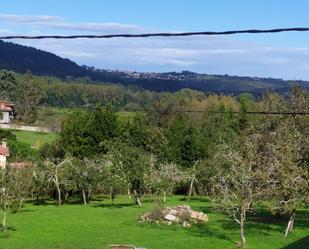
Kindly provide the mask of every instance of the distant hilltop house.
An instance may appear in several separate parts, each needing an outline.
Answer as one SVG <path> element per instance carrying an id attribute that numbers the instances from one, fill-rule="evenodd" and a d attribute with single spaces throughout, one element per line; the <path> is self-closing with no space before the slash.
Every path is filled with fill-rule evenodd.
<path id="1" fill-rule="evenodd" d="M 14 118 L 15 104 L 4 101 L 0 101 L 0 111 L 2 115 L 2 117 L 0 117 L 0 123 L 3 124 L 10 124 L 12 119 Z"/>

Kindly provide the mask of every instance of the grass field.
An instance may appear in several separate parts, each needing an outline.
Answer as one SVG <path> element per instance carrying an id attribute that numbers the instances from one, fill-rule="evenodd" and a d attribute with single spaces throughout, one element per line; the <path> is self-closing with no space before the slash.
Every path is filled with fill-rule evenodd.
<path id="1" fill-rule="evenodd" d="M 18 141 L 29 144 L 32 146 L 37 147 L 42 144 L 52 142 L 57 136 L 57 134 L 51 133 L 40 133 L 36 132 L 24 131 L 15 130 L 14 129 L 13 134 L 15 134 Z"/>
<path id="2" fill-rule="evenodd" d="M 62 120 L 69 114 L 73 111 L 78 109 L 74 108 L 71 109 L 67 108 L 47 107 L 40 107 L 38 113 L 38 115 L 36 125 L 39 126 L 54 128 L 60 129 Z M 117 116 L 121 122 L 125 122 L 126 121 L 133 118 L 136 112 L 120 111 L 118 113 L 117 111 Z"/>
<path id="3" fill-rule="evenodd" d="M 43 126 L 53 128 L 60 128 L 62 120 L 71 112 L 75 109 L 62 108 L 52 107 L 40 107 L 38 113 L 38 115 L 36 123 L 37 126 Z"/>
<path id="4" fill-rule="evenodd" d="M 189 204 L 192 208 L 206 212 L 209 216 L 209 222 L 204 225 L 195 226 L 187 229 L 176 226 L 170 226 L 143 224 L 138 223 L 138 217 L 146 211 L 152 209 L 155 205 L 152 199 L 144 199 L 144 208 L 139 208 L 125 197 L 117 198 L 114 207 L 110 203 L 110 199 L 98 198 L 88 206 L 84 206 L 76 204 L 67 204 L 60 207 L 56 206 L 52 203 L 46 205 L 38 206 L 27 204 L 21 213 L 10 214 L 8 218 L 9 228 L 9 237 L 5 240 L 0 237 L 0 248 L 9 249 L 78 249 L 105 248 L 110 244 L 119 243 L 132 244 L 149 249 L 224 249 L 235 248 L 235 243 L 238 239 L 238 227 L 225 216 L 212 210 L 206 198 L 199 198 L 192 200 Z M 257 249 L 304 249 L 309 248 L 309 210 L 298 212 L 295 231 L 285 240 L 284 236 L 285 220 L 273 221 L 265 214 L 260 220 L 252 216 L 246 225 L 248 248 Z M 176 196 L 167 200 L 169 206 L 186 203 L 181 196 Z"/>

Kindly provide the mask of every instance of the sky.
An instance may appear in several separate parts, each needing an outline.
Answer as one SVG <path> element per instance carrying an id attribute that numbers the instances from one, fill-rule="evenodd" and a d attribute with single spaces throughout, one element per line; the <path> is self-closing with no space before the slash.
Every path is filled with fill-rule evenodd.
<path id="1" fill-rule="evenodd" d="M 46 0 L 2 0 L 0 12 L 0 35 L 8 35 L 21 34 L 30 35 L 59 34 L 63 35 L 82 34 L 105 34 L 159 32 L 218 31 L 241 29 L 264 29 L 288 27 L 309 27 L 309 1 L 305 0 L 166 0 Z M 188 70 L 203 73 L 282 78 L 293 80 L 309 80 L 309 32 L 299 33 L 291 32 L 278 34 L 242 35 L 201 37 L 203 36 L 164 38 L 119 38 L 104 40 L 89 40 L 85 39 L 71 40 L 44 40 L 36 41 L 13 40 L 17 43 L 34 47 L 51 52 L 74 61 L 81 65 L 94 66 L 98 68 L 118 70 L 160 72 Z"/>

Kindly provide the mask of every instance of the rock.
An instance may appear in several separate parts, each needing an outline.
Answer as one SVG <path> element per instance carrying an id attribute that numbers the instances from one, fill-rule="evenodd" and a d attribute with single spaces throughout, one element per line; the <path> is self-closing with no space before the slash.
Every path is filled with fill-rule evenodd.
<path id="1" fill-rule="evenodd" d="M 169 214 L 176 216 L 178 212 L 177 210 L 173 209 L 172 208 L 169 212 Z"/>
<path id="2" fill-rule="evenodd" d="M 178 222 L 179 218 L 174 215 L 170 214 L 168 214 L 164 216 L 164 219 L 170 221 L 174 222 Z"/>
<path id="3" fill-rule="evenodd" d="M 190 214 L 191 219 L 195 219 L 203 222 L 207 222 L 208 220 L 208 216 L 205 214 L 201 212 L 194 211 L 193 210 Z"/>
<path id="4" fill-rule="evenodd" d="M 189 222 L 185 221 L 182 223 L 182 227 L 186 228 L 191 227 L 191 224 Z"/>
<path id="5" fill-rule="evenodd" d="M 180 205 L 176 207 L 167 207 L 163 209 L 160 209 L 159 216 L 158 214 L 158 210 L 155 210 L 151 213 L 146 213 L 142 216 L 140 220 L 143 222 L 148 222 L 148 221 L 152 222 L 161 223 L 165 224 L 170 225 L 173 223 L 181 224 L 185 228 L 189 227 L 193 224 L 194 224 L 202 222 L 207 222 L 208 220 L 208 216 L 202 212 L 200 212 L 192 210 L 190 206 L 186 205 Z"/>
<path id="6" fill-rule="evenodd" d="M 145 222 L 146 220 L 144 215 L 142 215 L 141 217 L 140 215 L 140 219 L 139 222 Z"/>
<path id="7" fill-rule="evenodd" d="M 151 215 L 151 213 L 147 212 L 145 214 L 141 216 L 141 220 L 144 221 L 150 220 L 149 219 L 149 218 Z"/>
<path id="8" fill-rule="evenodd" d="M 198 219 L 199 215 L 199 212 L 193 211 L 190 213 L 190 217 L 193 219 Z"/>
<path id="9" fill-rule="evenodd" d="M 177 206 L 177 208 L 182 209 L 188 210 L 192 210 L 190 206 L 186 205 L 179 205 L 181 206 Z"/>
<path id="10" fill-rule="evenodd" d="M 164 209 L 162 213 L 163 213 L 164 216 L 170 214 L 170 213 L 172 209 L 168 207 Z"/>

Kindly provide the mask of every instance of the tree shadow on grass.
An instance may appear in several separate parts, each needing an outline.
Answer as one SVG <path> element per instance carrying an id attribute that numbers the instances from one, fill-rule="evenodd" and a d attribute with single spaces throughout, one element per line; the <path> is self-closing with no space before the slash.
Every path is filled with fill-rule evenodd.
<path id="1" fill-rule="evenodd" d="M 185 196 L 178 199 L 180 201 L 184 201 L 188 204 L 191 202 L 210 202 L 210 199 L 206 197 L 191 197 L 191 198 L 189 201 L 188 198 Z"/>
<path id="2" fill-rule="evenodd" d="M 11 214 L 16 215 L 14 214 L 25 213 L 36 212 L 38 211 L 31 209 L 23 208 L 17 212 L 12 212 L 11 210 Z"/>
<path id="3" fill-rule="evenodd" d="M 277 216 L 276 216 L 265 210 L 260 210 L 260 211 L 254 214 L 249 215 L 248 220 L 248 227 L 257 227 L 266 231 L 270 230 L 274 231 L 278 231 L 282 233 L 285 231 L 289 218 L 287 215 L 281 217 Z M 305 210 L 300 210 L 296 212 L 295 228 L 299 227 L 304 228 L 309 228 L 309 211 Z"/>
<path id="4" fill-rule="evenodd" d="M 103 208 L 116 209 L 120 208 L 136 206 L 137 208 L 137 205 L 133 203 L 114 203 L 116 204 L 108 203 L 94 203 L 96 204 L 92 204 L 91 207 L 98 208 Z"/>
<path id="5" fill-rule="evenodd" d="M 15 232 L 16 230 L 16 228 L 12 227 L 9 226 L 7 229 L 7 233 L 5 236 L 2 231 L 2 226 L 0 226 L 1 231 L 0 232 L 0 241 L 3 240 L 9 239 L 11 235 L 11 232 Z"/>
<path id="6" fill-rule="evenodd" d="M 207 224 L 194 224 L 188 231 L 189 233 L 195 236 L 204 237 L 212 237 L 218 239 L 229 241 L 229 242 L 234 243 L 235 241 L 230 237 L 229 233 L 224 230 L 213 227 L 211 227 Z"/>
<path id="7" fill-rule="evenodd" d="M 309 236 L 308 236 L 306 237 L 305 237 L 295 242 L 294 242 L 291 244 L 280 249 L 304 249 L 309 248 Z"/>
<path id="8" fill-rule="evenodd" d="M 245 223 L 245 228 L 248 233 L 253 234 L 257 234 L 267 236 L 271 236 L 271 232 L 278 232 L 284 234 L 288 221 L 288 217 L 278 217 L 265 210 L 261 210 L 254 214 L 249 214 Z M 295 227 L 309 228 L 309 212 L 304 210 L 299 210 L 297 214 L 295 222 Z M 227 219 L 221 221 L 221 226 L 223 230 L 230 231 L 228 230 L 239 231 L 239 225 L 232 220 Z"/>

